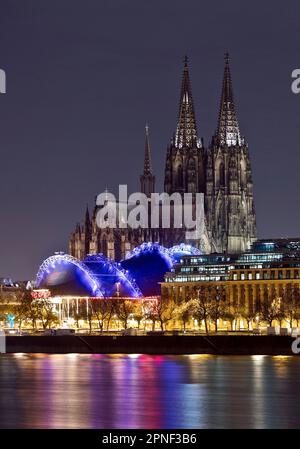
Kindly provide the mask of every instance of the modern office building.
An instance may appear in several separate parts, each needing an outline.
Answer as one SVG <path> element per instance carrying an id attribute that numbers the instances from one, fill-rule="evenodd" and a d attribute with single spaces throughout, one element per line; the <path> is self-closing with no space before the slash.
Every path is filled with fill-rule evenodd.
<path id="1" fill-rule="evenodd" d="M 239 255 L 215 254 L 196 256 L 186 256 L 182 257 L 179 264 L 175 265 L 173 272 L 168 272 L 162 285 L 162 300 L 167 299 L 182 302 L 197 298 L 201 295 L 205 295 L 211 299 L 223 299 L 228 307 L 228 312 L 235 313 L 243 313 L 254 319 L 255 315 L 265 310 L 277 301 L 279 309 L 292 308 L 296 320 L 300 302 L 300 239 L 277 239 L 275 240 L 259 240 L 254 242 L 250 250 Z"/>

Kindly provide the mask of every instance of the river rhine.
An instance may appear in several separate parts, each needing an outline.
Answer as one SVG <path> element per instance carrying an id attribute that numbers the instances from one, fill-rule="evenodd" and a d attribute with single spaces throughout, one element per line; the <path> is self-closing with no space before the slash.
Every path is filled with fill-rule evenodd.
<path id="1" fill-rule="evenodd" d="M 90 355 L 70 354 L 64 355 L 26 354 L 0 355 L 0 428 L 7 428 L 176 428 L 300 428 L 300 357 L 264 356 L 212 356 L 200 355 L 178 356 L 118 355 Z"/>

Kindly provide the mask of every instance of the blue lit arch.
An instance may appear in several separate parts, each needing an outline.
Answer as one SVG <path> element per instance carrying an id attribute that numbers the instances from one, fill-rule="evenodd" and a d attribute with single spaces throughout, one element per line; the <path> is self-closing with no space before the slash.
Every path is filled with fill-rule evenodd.
<path id="1" fill-rule="evenodd" d="M 93 277 L 97 279 L 98 284 L 100 285 L 105 296 L 115 296 L 116 294 L 120 294 L 120 296 L 126 296 L 138 298 L 142 296 L 142 293 L 135 281 L 130 275 L 130 273 L 123 269 L 121 265 L 113 261 L 101 254 L 89 255 L 83 260 L 84 265 L 88 267 L 93 274 Z"/>
<path id="2" fill-rule="evenodd" d="M 131 251 L 123 261 L 117 263 L 109 259 L 102 254 L 89 255 L 82 261 L 63 253 L 58 253 L 45 260 L 40 267 L 36 279 L 36 288 L 48 288 L 52 294 L 104 297 L 120 295 L 136 298 L 160 294 L 160 284 L 164 279 L 165 273 L 172 270 L 175 263 L 179 262 L 184 255 L 198 255 L 202 253 L 199 249 L 187 244 L 179 244 L 168 249 L 156 243 L 149 243 L 145 242 Z"/>
<path id="3" fill-rule="evenodd" d="M 141 290 L 144 296 L 159 295 L 160 293 L 160 287 L 159 283 L 164 280 L 164 274 L 172 269 L 174 262 L 167 249 L 157 243 L 144 243 L 133 249 L 127 256 L 125 260 L 120 263 L 123 269 L 127 270 L 134 279 Z"/>
<path id="4" fill-rule="evenodd" d="M 166 261 L 170 268 L 172 268 L 173 264 L 173 259 L 171 255 L 170 254 L 169 249 L 166 248 L 156 242 L 145 242 L 140 245 L 136 247 L 130 252 L 127 254 L 125 260 L 131 259 L 133 257 L 137 257 L 143 254 L 159 253 Z"/>
<path id="5" fill-rule="evenodd" d="M 54 294 L 69 294 L 86 295 L 98 297 L 103 297 L 104 295 L 100 285 L 90 269 L 83 263 L 70 255 L 69 255 L 61 253 L 49 257 L 41 265 L 37 274 L 36 283 L 36 288 L 48 288 Z"/>
<path id="6" fill-rule="evenodd" d="M 184 256 L 191 255 L 201 255 L 202 251 L 199 249 L 191 245 L 183 243 L 182 243 L 169 248 L 168 251 L 170 256 L 174 262 L 175 263 L 179 262 L 182 257 Z"/>

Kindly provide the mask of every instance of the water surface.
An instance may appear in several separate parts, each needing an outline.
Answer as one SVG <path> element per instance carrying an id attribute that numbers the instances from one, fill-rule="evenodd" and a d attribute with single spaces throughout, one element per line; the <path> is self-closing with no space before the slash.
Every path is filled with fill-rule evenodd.
<path id="1" fill-rule="evenodd" d="M 204 355 L 182 356 L 115 355 L 85 355 L 81 354 L 53 355 L 6 354 L 0 356 L 0 428 L 295 428 L 300 427 L 300 357 L 264 356 L 208 356 Z"/>

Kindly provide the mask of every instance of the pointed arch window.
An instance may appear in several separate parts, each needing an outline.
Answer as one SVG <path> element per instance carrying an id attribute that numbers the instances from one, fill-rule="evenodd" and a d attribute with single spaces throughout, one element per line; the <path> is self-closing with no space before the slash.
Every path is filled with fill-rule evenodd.
<path id="1" fill-rule="evenodd" d="M 246 164 L 245 163 L 243 159 L 240 164 L 241 188 L 244 189 L 246 188 L 247 182 Z"/>
<path id="2" fill-rule="evenodd" d="M 183 184 L 183 174 L 182 165 L 180 164 L 177 169 L 176 184 L 176 185 L 178 188 L 182 188 Z"/>
<path id="3" fill-rule="evenodd" d="M 103 235 L 102 238 L 99 239 L 100 241 L 98 245 L 98 252 L 103 253 L 106 257 L 108 254 L 108 249 L 107 236 L 105 235 Z"/>
<path id="4" fill-rule="evenodd" d="M 219 166 L 219 171 L 218 175 L 219 183 L 219 187 L 223 188 L 224 186 L 225 188 L 225 169 L 224 164 L 222 161 Z"/>

